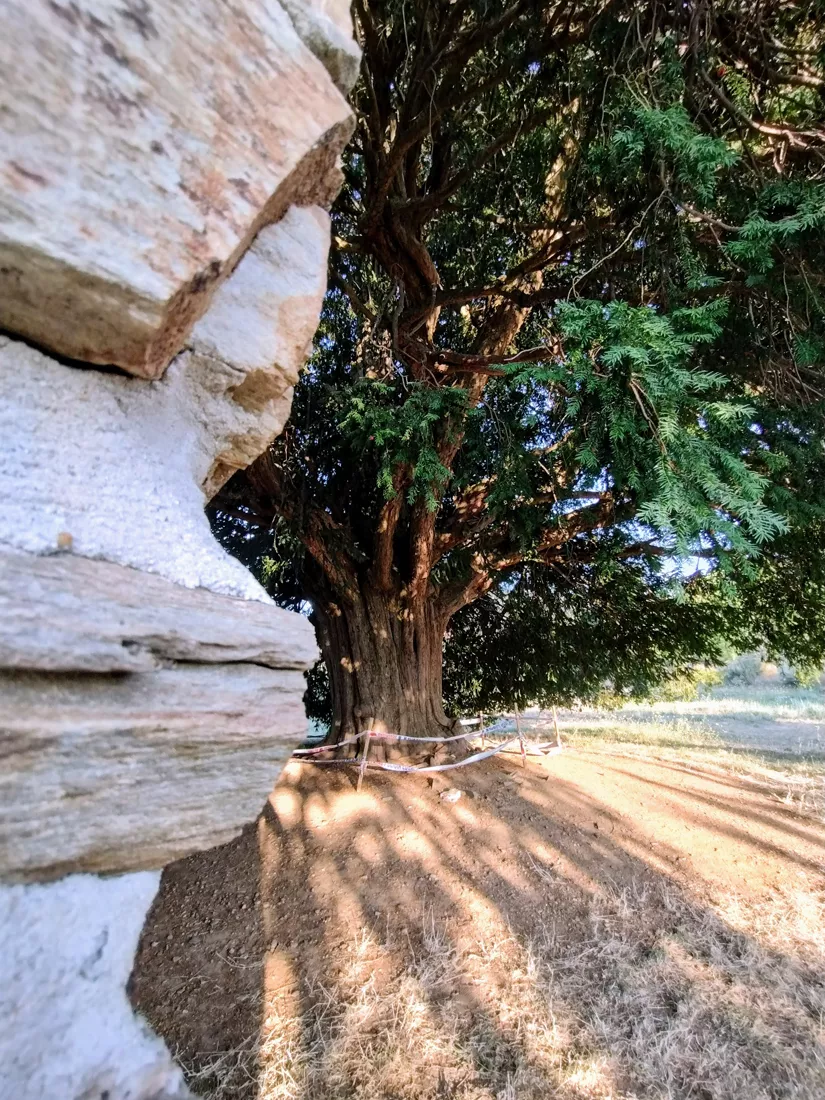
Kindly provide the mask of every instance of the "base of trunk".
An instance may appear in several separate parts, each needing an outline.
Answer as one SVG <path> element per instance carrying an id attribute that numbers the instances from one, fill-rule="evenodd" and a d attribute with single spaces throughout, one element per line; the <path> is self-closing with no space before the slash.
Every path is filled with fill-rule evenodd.
<path id="1" fill-rule="evenodd" d="M 386 598 L 374 592 L 365 592 L 360 600 L 342 605 L 330 602 L 318 608 L 319 638 L 329 675 L 333 706 L 333 721 L 328 740 L 331 745 L 370 732 L 413 738 L 422 742 L 372 743 L 369 756 L 376 759 L 418 759 L 435 751 L 437 744 L 426 744 L 426 739 L 450 736 L 455 725 L 444 713 L 442 699 L 442 646 L 445 625 L 426 604 L 414 611 L 395 607 Z M 346 755 L 360 754 L 363 737 L 357 745 L 345 746 Z"/>

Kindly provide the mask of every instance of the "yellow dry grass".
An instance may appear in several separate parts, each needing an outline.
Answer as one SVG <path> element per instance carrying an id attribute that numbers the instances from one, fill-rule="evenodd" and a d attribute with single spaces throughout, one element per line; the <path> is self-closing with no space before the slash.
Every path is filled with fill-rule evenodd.
<path id="1" fill-rule="evenodd" d="M 584 938 L 562 934 L 551 924 L 537 927 L 525 942 L 495 920 L 461 938 L 425 913 L 417 939 L 400 943 L 363 931 L 349 944 L 336 986 L 302 989 L 303 1012 L 295 1013 L 295 997 L 274 995 L 268 1000 L 260 1039 L 202 1064 L 190 1080 L 215 1100 L 250 1094 L 261 1100 L 419 1100 L 424 1096 L 465 1100 L 688 1100 L 821 1100 L 825 1093 L 825 899 L 805 889 L 753 906 L 730 894 L 716 910 L 688 903 L 676 888 L 642 886 L 593 895 Z M 536 870 L 558 907 L 565 906 L 567 883 L 537 865 Z M 389 965 L 392 979 L 380 984 L 376 976 Z"/>
<path id="2" fill-rule="evenodd" d="M 467 796 L 449 808 L 420 780 L 374 776 L 358 796 L 343 778 L 294 767 L 279 785 L 255 835 L 183 863 L 158 911 L 158 944 L 182 922 L 201 914 L 205 936 L 231 945 L 220 958 L 240 980 L 234 982 L 192 943 L 177 973 L 162 958 L 141 996 L 152 1021 L 178 1019 L 178 989 L 185 989 L 188 1016 L 215 1011 L 214 1046 L 195 1045 L 196 1027 L 178 1052 L 195 1091 L 213 1100 L 823 1100 L 825 1096 L 825 883 L 821 760 L 770 757 L 726 745 L 710 727 L 653 714 L 641 722 L 634 716 L 619 723 L 564 729 L 564 741 L 580 746 L 545 764 L 501 760 L 462 778 Z"/>

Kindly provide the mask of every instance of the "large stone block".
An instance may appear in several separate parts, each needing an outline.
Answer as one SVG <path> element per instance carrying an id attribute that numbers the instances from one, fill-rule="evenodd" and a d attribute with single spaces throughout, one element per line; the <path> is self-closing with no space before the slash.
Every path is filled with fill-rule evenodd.
<path id="1" fill-rule="evenodd" d="M 178 377 L 154 384 L 116 374 L 70 368 L 21 343 L 0 337 L 0 500 L 0 544 L 38 553 L 49 553 L 64 545 L 87 557 L 100 557 L 161 575 L 189 587 L 200 586 L 246 598 L 265 599 L 265 595 L 246 569 L 220 548 L 209 530 L 200 481 L 210 470 L 210 439 L 189 391 Z"/>
<path id="2" fill-rule="evenodd" d="M 3 768 L 0 778 L 0 877 L 6 881 L 40 881 L 79 871 L 107 872 L 159 868 L 177 858 L 228 841 L 259 813 L 273 782 L 307 729 L 302 700 L 304 681 L 302 672 L 273 670 L 252 664 L 202 666 L 182 664 L 148 673 L 110 674 L 0 673 L 0 695 L 3 701 L 0 740 Z"/>
<path id="3" fill-rule="evenodd" d="M 230 278 L 218 290 L 206 314 L 196 325 L 190 341 L 191 352 L 183 354 L 173 370 L 191 394 L 204 422 L 210 425 L 210 469 L 201 482 L 208 500 L 234 472 L 249 465 L 281 430 L 291 407 L 292 388 L 310 351 L 326 287 L 330 230 L 329 215 L 318 207 L 292 208 L 279 223 L 262 229 Z"/>
<path id="4" fill-rule="evenodd" d="M 233 599 L 201 589 L 187 589 L 157 577 L 102 561 L 93 561 L 65 553 L 44 557 L 0 550 L 0 670 L 67 673 L 108 673 L 151 672 L 177 662 L 199 665 L 258 665 L 272 669 L 306 669 L 317 657 L 313 630 L 305 618 L 266 603 Z M 0 707 L 0 726 L 5 713 Z"/>
<path id="5" fill-rule="evenodd" d="M 263 230 L 196 328 L 190 348 L 177 357 L 163 379 L 155 383 L 114 373 L 71 368 L 20 342 L 0 336 L 0 500 L 0 544 L 35 553 L 49 553 L 66 544 L 82 556 L 101 558 L 161 575 L 180 584 L 260 600 L 268 599 L 247 570 L 216 543 L 204 513 L 204 501 L 236 469 L 247 465 L 281 429 L 289 413 L 292 390 L 311 341 L 323 297 L 329 236 L 328 215 L 318 208 L 292 208 L 280 222 Z"/>
<path id="6" fill-rule="evenodd" d="M 132 1010 L 125 991 L 142 924 L 159 885 L 160 872 L 145 872 L 106 878 L 79 874 L 48 885 L 0 886 L 0 1100 L 177 1100 L 192 1097 L 163 1043 Z"/>
<path id="7" fill-rule="evenodd" d="M 361 53 L 353 38 L 353 23 L 348 0 L 282 0 L 283 5 L 288 12 L 299 35 L 307 46 L 324 65 L 338 88 L 346 95 L 357 78 L 360 65 Z"/>
<path id="8" fill-rule="evenodd" d="M 348 106 L 322 65 L 302 41 L 278 0 L 182 0 L 174 4 L 145 0 L 2 0 L 0 148 L 0 327 L 69 357 L 90 363 L 113 364 L 145 378 L 157 378 L 187 340 L 191 327 L 261 227 L 278 219 L 292 203 L 328 205 L 340 183 L 335 161 L 352 127 Z"/>
<path id="9" fill-rule="evenodd" d="M 61 554 L 45 558 L 0 551 L 0 880 L 41 880 L 79 871 L 109 872 L 161 867 L 169 861 L 228 840 L 257 815 L 276 776 L 305 732 L 303 671 L 317 653 L 309 621 L 268 604 L 227 598 L 201 589 L 189 590 L 136 570 Z"/>
<path id="10" fill-rule="evenodd" d="M 323 300 L 329 232 L 328 206 L 340 182 L 337 158 L 353 124 L 341 92 L 355 79 L 358 60 L 346 0 L 0 0 L 0 535 L 0 1100 L 182 1100 L 188 1093 L 164 1046 L 131 1011 L 124 991 L 140 927 L 166 862 L 227 840 L 256 815 L 294 745 L 305 733 L 302 671 L 316 656 L 307 620 L 276 609 L 252 576 L 215 543 L 203 504 L 233 471 L 250 463 L 282 428 Z"/>

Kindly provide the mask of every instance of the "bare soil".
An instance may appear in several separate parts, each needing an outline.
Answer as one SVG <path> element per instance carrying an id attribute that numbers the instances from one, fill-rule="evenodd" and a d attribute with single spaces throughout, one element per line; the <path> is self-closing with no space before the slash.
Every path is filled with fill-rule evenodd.
<path id="1" fill-rule="evenodd" d="M 825 728 L 820 721 L 801 719 L 755 720 L 753 716 L 741 716 L 735 714 L 728 716 L 717 716 L 707 722 L 727 746 L 756 750 L 766 750 L 775 754 L 779 753 L 801 755 L 822 759 L 825 754 Z"/>
<path id="2" fill-rule="evenodd" d="M 142 938 L 132 982 L 133 1000 L 182 1061 L 196 1090 L 211 1097 L 270 1100 L 454 1098 L 458 1100 L 635 1100 L 820 1100 L 825 1094 L 825 824 L 784 805 L 778 792 L 763 782 L 672 761 L 572 750 L 547 758 L 500 757 L 435 779 L 371 772 L 357 794 L 352 770 L 289 764 L 257 823 L 232 843 L 168 867 Z M 450 785 L 464 792 L 454 804 L 439 796 Z"/>

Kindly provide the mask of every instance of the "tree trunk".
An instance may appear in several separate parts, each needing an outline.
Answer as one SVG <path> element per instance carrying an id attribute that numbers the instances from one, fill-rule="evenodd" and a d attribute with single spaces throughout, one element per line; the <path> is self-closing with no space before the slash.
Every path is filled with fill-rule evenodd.
<path id="1" fill-rule="evenodd" d="M 353 598 L 316 600 L 319 641 L 329 674 L 333 706 L 333 722 L 329 738 L 330 744 L 369 730 L 421 738 L 448 736 L 453 724 L 444 714 L 442 702 L 442 645 L 447 620 L 426 600 L 417 606 L 399 605 L 398 601 L 373 588 L 364 588 Z"/>

